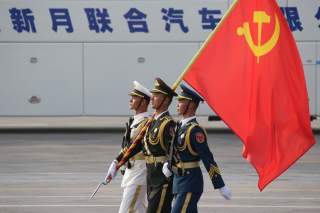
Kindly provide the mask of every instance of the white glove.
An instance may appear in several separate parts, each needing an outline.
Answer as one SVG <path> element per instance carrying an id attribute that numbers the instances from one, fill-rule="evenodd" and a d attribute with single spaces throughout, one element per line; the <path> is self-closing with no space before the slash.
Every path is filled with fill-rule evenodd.
<path id="1" fill-rule="evenodd" d="M 163 165 L 162 171 L 163 173 L 167 178 L 171 176 L 172 174 L 172 173 L 168 168 L 168 162 L 165 162 Z"/>
<path id="2" fill-rule="evenodd" d="M 105 178 L 105 181 L 108 182 L 115 177 L 117 173 L 117 169 L 116 169 L 118 162 L 117 160 L 113 160 L 110 166 L 109 167 L 107 174 Z"/>
<path id="3" fill-rule="evenodd" d="M 230 189 L 226 186 L 225 186 L 221 188 L 219 188 L 219 190 L 221 195 L 227 200 L 231 200 L 231 196 L 232 197 Z"/>

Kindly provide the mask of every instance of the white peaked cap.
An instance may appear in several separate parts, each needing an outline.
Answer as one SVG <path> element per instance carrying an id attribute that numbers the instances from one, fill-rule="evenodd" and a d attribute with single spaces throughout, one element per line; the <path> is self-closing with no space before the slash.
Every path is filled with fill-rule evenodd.
<path id="1" fill-rule="evenodd" d="M 134 81 L 133 80 L 133 85 L 134 85 L 133 89 L 138 91 L 142 93 L 151 98 L 152 95 L 150 91 L 139 83 L 140 82 Z"/>

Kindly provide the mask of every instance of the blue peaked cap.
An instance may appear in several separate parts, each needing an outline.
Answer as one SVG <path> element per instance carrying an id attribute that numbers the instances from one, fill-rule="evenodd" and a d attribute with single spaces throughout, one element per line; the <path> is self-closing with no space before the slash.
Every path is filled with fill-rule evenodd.
<path id="1" fill-rule="evenodd" d="M 202 102 L 204 101 L 203 98 L 194 91 L 185 85 L 184 84 L 180 84 L 180 86 L 182 90 L 180 94 L 178 96 L 178 100 L 183 100 L 181 99 L 189 100 L 193 101 L 199 103 L 197 102 Z"/>

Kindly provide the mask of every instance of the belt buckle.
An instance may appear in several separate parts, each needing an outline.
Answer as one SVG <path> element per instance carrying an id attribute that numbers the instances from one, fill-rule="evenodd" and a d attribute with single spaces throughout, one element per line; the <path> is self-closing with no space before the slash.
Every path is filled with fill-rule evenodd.
<path id="1" fill-rule="evenodd" d="M 177 164 L 176 171 L 177 176 L 184 176 L 184 173 L 182 169 L 178 167 L 178 166 Z"/>

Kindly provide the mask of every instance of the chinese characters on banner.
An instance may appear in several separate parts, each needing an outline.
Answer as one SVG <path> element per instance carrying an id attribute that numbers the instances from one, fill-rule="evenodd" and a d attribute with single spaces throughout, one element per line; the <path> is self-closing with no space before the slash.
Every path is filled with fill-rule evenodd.
<path id="1" fill-rule="evenodd" d="M 107 8 L 84 8 L 84 13 L 87 15 L 88 29 L 100 33 L 113 32 L 112 21 Z M 27 32 L 37 33 L 35 25 L 36 18 L 31 9 L 32 8 L 10 8 L 9 12 L 13 29 L 18 33 Z M 132 33 L 147 33 L 149 32 L 147 20 L 147 14 L 136 8 L 130 8 L 123 16 L 127 23 L 129 32 Z M 183 18 L 184 14 L 184 10 L 172 8 L 162 8 L 161 11 L 163 15 L 161 20 L 164 20 L 164 30 L 170 33 L 172 27 L 177 27 L 184 33 L 189 33 L 189 28 L 184 22 Z M 60 28 L 68 33 L 73 33 L 74 29 L 68 8 L 49 8 L 49 15 L 51 19 L 52 29 L 56 33 Z M 221 10 L 209 9 L 204 7 L 198 10 L 199 18 L 203 30 L 213 30 L 221 19 L 222 15 Z"/>
<path id="2" fill-rule="evenodd" d="M 150 40 L 155 41 L 203 41 L 207 36 L 218 24 L 229 6 L 228 1 L 217 1 L 213 5 L 211 1 L 199 0 L 199 2 L 191 2 L 187 1 L 183 4 L 178 1 L 174 4 L 169 5 L 162 2 L 152 3 L 130 2 L 130 4 L 121 2 L 105 3 L 96 2 L 91 5 L 86 2 L 62 2 L 53 6 L 50 2 L 45 2 L 40 6 L 36 4 L 24 4 L 15 1 L 3 3 L 0 3 L 0 41 L 26 41 L 30 40 L 41 41 L 67 40 L 78 41 L 123 41 L 127 40 L 138 41 Z M 319 1 L 310 1 L 310 4 L 306 5 L 298 1 L 280 5 L 281 10 L 297 40 L 317 40 L 320 35 L 320 8 Z"/>

